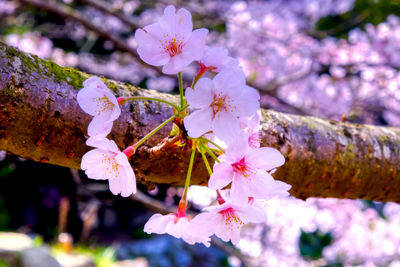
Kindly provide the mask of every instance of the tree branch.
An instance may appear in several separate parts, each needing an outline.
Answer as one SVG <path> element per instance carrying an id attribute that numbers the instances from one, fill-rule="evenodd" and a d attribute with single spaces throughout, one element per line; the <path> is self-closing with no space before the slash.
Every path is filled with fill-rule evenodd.
<path id="1" fill-rule="evenodd" d="M 262 128 L 262 142 L 264 146 L 274 146 L 286 156 L 286 164 L 279 168 L 274 177 L 292 185 L 291 194 L 299 198 L 316 197 L 359 198 L 374 200 L 400 202 L 400 137 L 400 129 L 338 122 L 311 117 L 285 114 L 263 109 Z M 73 69 L 60 67 L 55 64 L 24 53 L 0 43 L 0 148 L 25 158 L 78 169 L 80 165 L 81 156 L 90 149 L 85 144 L 86 129 L 91 117 L 83 112 L 77 104 L 76 95 L 88 75 Z M 148 148 L 156 145 L 169 134 L 171 128 L 167 127 L 152 137 L 138 152 L 131 161 L 138 179 L 144 183 L 156 183 L 183 184 L 185 177 L 190 152 L 181 147 L 168 149 L 157 153 Z M 113 130 L 109 137 L 115 141 L 121 149 L 133 144 L 155 127 L 173 114 L 169 107 L 158 102 L 137 101 L 123 106 L 123 111 L 119 119 L 114 122 Z M 177 103 L 179 97 L 150 90 L 139 89 L 131 85 L 104 79 L 107 85 L 119 96 L 127 96 L 142 95 L 161 98 Z M 197 167 L 193 169 L 193 184 L 206 184 L 209 177 L 200 156 L 194 161 Z"/>

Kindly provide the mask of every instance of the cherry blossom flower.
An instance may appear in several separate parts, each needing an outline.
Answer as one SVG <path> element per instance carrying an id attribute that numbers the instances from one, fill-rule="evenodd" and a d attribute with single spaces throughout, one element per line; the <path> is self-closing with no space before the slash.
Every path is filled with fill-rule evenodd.
<path id="1" fill-rule="evenodd" d="M 151 234 L 151 233 L 162 234 L 166 233 L 171 235 L 177 238 L 182 238 L 186 242 L 192 245 L 196 243 L 203 243 L 206 247 L 210 247 L 210 240 L 209 236 L 199 233 L 192 231 L 188 228 L 191 218 L 184 216 L 180 216 L 177 214 L 167 214 L 169 215 L 154 214 L 147 222 L 144 227 L 144 232 Z"/>
<path id="2" fill-rule="evenodd" d="M 99 77 L 93 76 L 83 82 L 83 88 L 79 91 L 77 95 L 77 99 L 78 103 L 83 110 L 90 115 L 95 117 L 90 123 L 88 127 L 88 136 L 101 136 L 105 137 L 111 130 L 113 121 L 118 118 L 121 112 L 116 97 L 112 93 L 109 88 L 105 85 Z"/>
<path id="3" fill-rule="evenodd" d="M 248 143 L 251 148 L 259 148 L 260 146 L 260 132 L 261 128 L 260 121 L 260 112 L 258 111 L 255 115 L 248 117 L 246 117 L 240 118 L 241 128 L 248 139 Z"/>
<path id="4" fill-rule="evenodd" d="M 196 77 L 200 77 L 208 70 L 215 72 L 219 72 L 227 68 L 231 69 L 240 68 L 239 61 L 229 56 L 228 55 L 228 49 L 221 47 L 207 47 L 205 52 L 203 56 L 199 61 L 200 69 L 196 75 Z"/>
<path id="5" fill-rule="evenodd" d="M 179 72 L 193 61 L 201 58 L 204 52 L 205 46 L 205 41 L 208 30 L 203 28 L 192 31 L 193 27 L 191 14 L 184 7 L 176 12 L 175 6 L 169 5 L 164 9 L 164 14 L 158 22 L 137 30 L 135 36 L 138 46 L 137 50 L 140 58 L 148 64 L 156 66 L 163 66 L 162 72 L 166 74 L 175 74 Z"/>
<path id="6" fill-rule="evenodd" d="M 266 222 L 266 212 L 257 205 L 239 205 L 236 203 L 230 202 L 226 202 L 221 205 L 209 207 L 203 209 L 204 212 L 196 216 L 190 223 L 189 230 L 207 236 L 214 234 L 226 242 L 230 240 L 233 244 L 237 244 L 240 239 L 240 232 L 243 225 L 250 222 L 255 223 Z"/>
<path id="7" fill-rule="evenodd" d="M 81 169 L 84 170 L 88 177 L 93 179 L 104 180 L 108 179 L 110 191 L 115 195 L 120 194 L 124 197 L 127 197 L 132 194 L 136 194 L 136 184 L 135 175 L 126 155 L 120 151 L 114 141 L 101 137 L 92 137 L 87 140 L 86 145 L 95 147 L 95 149 L 89 151 L 83 155 L 81 163 Z"/>
<path id="8" fill-rule="evenodd" d="M 237 136 L 240 131 L 240 123 L 238 117 L 254 115 L 259 107 L 259 95 L 257 91 L 252 88 L 245 85 L 245 78 L 242 71 L 234 70 L 220 72 L 216 75 L 213 80 L 206 78 L 201 78 L 193 89 L 188 87 L 185 94 L 188 104 L 197 110 L 196 110 L 188 116 L 184 118 L 184 125 L 190 137 L 197 138 L 209 131 L 213 131 L 216 137 L 226 142 L 232 141 Z"/>
<path id="9" fill-rule="evenodd" d="M 212 174 L 209 181 L 208 186 L 213 189 L 220 189 L 232 182 L 231 191 L 231 197 L 238 201 L 247 202 L 249 197 L 253 197 L 257 199 L 269 199 L 275 197 L 289 196 L 287 191 L 292 187 L 284 182 L 275 180 L 268 171 L 280 166 L 284 164 L 285 160 L 281 153 L 276 149 L 268 147 L 264 147 L 253 149 L 249 147 L 247 138 L 242 137 L 230 145 L 227 149 L 225 154 L 219 157 L 219 162 L 214 165 Z"/>

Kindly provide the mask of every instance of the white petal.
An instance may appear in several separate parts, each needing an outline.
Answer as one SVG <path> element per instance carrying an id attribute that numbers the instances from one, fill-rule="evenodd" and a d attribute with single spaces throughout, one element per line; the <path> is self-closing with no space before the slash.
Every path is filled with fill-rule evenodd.
<path id="1" fill-rule="evenodd" d="M 221 111 L 216 114 L 214 119 L 212 122 L 212 129 L 214 133 L 218 138 L 227 143 L 232 143 L 239 134 L 240 132 L 240 124 L 238 119 L 232 114 L 228 112 Z"/>
<path id="2" fill-rule="evenodd" d="M 94 149 L 89 151 L 83 155 L 81 162 L 81 169 L 84 170 L 88 178 L 95 179 L 99 179 L 101 180 L 108 179 L 108 170 L 107 172 L 108 165 L 106 165 L 102 164 L 102 160 L 104 159 L 104 154 L 107 153 L 102 150 L 98 149 Z"/>
<path id="3" fill-rule="evenodd" d="M 250 191 L 248 187 L 248 182 L 245 180 L 248 179 L 242 176 L 236 175 L 235 175 L 232 181 L 231 189 L 230 194 L 232 199 L 234 199 L 236 203 L 247 203 L 248 201 L 248 196 L 252 196 Z"/>
<path id="4" fill-rule="evenodd" d="M 195 111 L 188 116 L 184 118 L 184 124 L 185 128 L 188 132 L 188 135 L 193 138 L 197 138 L 204 134 L 205 133 L 211 130 L 212 116 L 212 109 L 210 108 L 206 108 L 208 109 L 204 109 Z"/>
<path id="5" fill-rule="evenodd" d="M 259 172 L 253 176 L 248 180 L 250 180 L 247 184 L 249 192 L 251 192 L 251 196 L 257 199 L 263 199 L 267 200 L 276 197 L 284 197 L 289 195 L 288 191 L 291 187 L 290 185 L 283 182 L 274 180 L 270 174 L 266 172 Z"/>
<path id="6" fill-rule="evenodd" d="M 90 137 L 97 136 L 106 137 L 111 131 L 113 123 L 113 121 L 109 121 L 104 119 L 103 120 L 104 116 L 95 116 L 90 123 L 89 123 L 87 132 Z"/>
<path id="7" fill-rule="evenodd" d="M 206 50 L 205 54 L 200 61 L 207 67 L 211 67 L 218 68 L 217 72 L 224 64 L 225 64 L 228 58 L 228 51 L 226 48 L 220 47 L 207 47 Z"/>
<path id="8" fill-rule="evenodd" d="M 169 222 L 173 221 L 175 216 L 171 214 L 168 215 L 154 214 L 147 222 L 144 227 L 144 232 L 145 232 L 149 234 L 153 233 L 160 234 L 166 233 L 166 228 Z"/>
<path id="9" fill-rule="evenodd" d="M 277 150 L 273 148 L 269 147 L 262 147 L 260 148 L 248 151 L 246 155 L 246 162 L 248 162 L 251 166 L 264 170 L 270 170 L 280 166 L 284 164 L 285 160 L 285 159 L 281 153 Z"/>
<path id="10" fill-rule="evenodd" d="M 139 46 L 137 50 L 138 53 L 141 59 L 145 62 L 150 65 L 156 66 L 160 66 L 166 64 L 170 61 L 170 57 L 168 53 L 162 49 L 159 48 L 154 46 L 144 45 L 146 46 Z"/>
<path id="11" fill-rule="evenodd" d="M 213 168 L 213 172 L 210 177 L 208 184 L 208 188 L 209 187 L 213 189 L 220 189 L 226 186 L 232 181 L 233 175 L 233 170 L 231 165 L 225 162 L 219 162 L 221 163 L 216 163 Z"/>
<path id="12" fill-rule="evenodd" d="M 257 91 L 256 91 L 250 87 L 246 86 L 241 95 L 237 97 L 233 98 L 234 104 L 233 104 L 236 108 L 234 109 L 234 113 L 238 116 L 250 116 L 255 115 L 260 107 L 259 99 L 259 95 Z"/>
<path id="13" fill-rule="evenodd" d="M 118 163 L 119 163 L 121 167 L 120 174 L 118 178 L 119 179 L 121 180 L 121 196 L 126 197 L 136 193 L 137 189 L 136 188 L 136 184 L 135 175 L 133 170 L 125 154 L 121 152 L 117 155 L 116 159 Z"/>
<path id="14" fill-rule="evenodd" d="M 86 145 L 94 147 L 99 148 L 104 151 L 107 151 L 117 153 L 119 152 L 119 149 L 115 142 L 104 137 L 98 136 L 94 136 L 96 137 L 91 137 L 86 141 Z"/>
<path id="15" fill-rule="evenodd" d="M 244 205 L 238 206 L 237 205 L 236 213 L 244 223 L 261 223 L 266 221 L 267 219 L 267 214 L 265 209 L 258 205 L 254 203 L 252 204 L 245 203 Z"/>
<path id="16" fill-rule="evenodd" d="M 176 74 L 180 72 L 194 60 L 192 53 L 184 52 L 183 53 L 173 56 L 168 63 L 163 66 L 162 72 L 166 74 Z"/>
<path id="17" fill-rule="evenodd" d="M 194 30 L 191 35 L 189 41 L 184 44 L 183 49 L 182 48 L 183 53 L 189 53 L 193 56 L 193 60 L 199 60 L 203 57 L 205 48 L 206 37 L 208 32 L 208 30 L 204 28 Z"/>
<path id="18" fill-rule="evenodd" d="M 212 89 L 213 85 L 212 81 L 208 78 L 201 78 L 197 83 L 194 89 L 188 87 L 185 92 L 185 96 L 189 105 L 194 108 L 205 108 L 210 106 L 213 100 L 213 96 Z"/>
<path id="19" fill-rule="evenodd" d="M 222 223 L 222 217 L 220 214 L 216 214 L 207 212 L 202 212 L 192 219 L 187 230 L 192 232 L 197 235 L 202 235 L 209 236 L 213 234 L 214 234 L 215 226 Z"/>
<path id="20" fill-rule="evenodd" d="M 245 87 L 245 77 L 243 72 L 239 71 L 223 70 L 215 76 L 213 80 L 215 89 L 217 94 L 219 94 L 219 93 L 228 95 L 231 97 L 235 97 L 241 95 Z"/>
<path id="21" fill-rule="evenodd" d="M 174 33 L 176 33 L 179 39 L 183 41 L 189 40 L 191 36 L 193 28 L 192 19 L 191 13 L 187 10 L 183 8 L 180 8 L 176 14 L 175 23 L 174 27 L 175 25 Z"/>
<path id="22" fill-rule="evenodd" d="M 230 164 L 235 163 L 239 161 L 244 157 L 249 149 L 250 149 L 247 136 L 243 134 L 239 134 L 234 140 L 234 141 L 229 144 L 225 153 L 226 159 Z"/>
<path id="23" fill-rule="evenodd" d="M 103 96 L 103 92 L 95 89 L 96 88 L 90 87 L 84 87 L 78 92 L 77 97 L 77 101 L 82 110 L 83 110 L 90 115 L 94 116 L 97 115 L 98 111 L 98 103 L 97 99 L 104 97 Z"/>

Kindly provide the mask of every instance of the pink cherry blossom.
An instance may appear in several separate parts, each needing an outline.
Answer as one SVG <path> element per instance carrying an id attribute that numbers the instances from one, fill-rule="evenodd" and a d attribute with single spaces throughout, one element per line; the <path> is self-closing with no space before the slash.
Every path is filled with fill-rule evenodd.
<path id="1" fill-rule="evenodd" d="M 136 184 L 135 175 L 126 155 L 120 151 L 114 141 L 101 137 L 92 137 L 87 140 L 86 144 L 95 147 L 95 149 L 89 151 L 83 155 L 81 163 L 81 169 L 85 171 L 86 175 L 90 178 L 95 179 L 104 180 L 108 179 L 110 191 L 115 195 L 120 194 L 124 197 L 127 197 L 132 194 L 136 194 Z"/>
<path id="2" fill-rule="evenodd" d="M 209 207 L 203 209 L 204 212 L 196 216 L 190 223 L 189 227 L 190 231 L 196 232 L 208 236 L 214 234 L 226 242 L 231 240 L 233 244 L 237 244 L 240 239 L 240 232 L 243 225 L 249 222 L 256 223 L 266 222 L 266 214 L 265 210 L 256 205 L 238 205 L 237 203 L 227 202 L 221 205 Z"/>
<path id="3" fill-rule="evenodd" d="M 197 233 L 199 232 L 191 231 L 188 227 L 192 218 L 185 216 L 180 216 L 177 214 L 167 214 L 169 215 L 154 214 L 147 222 L 144 227 L 144 232 L 151 234 L 151 233 L 162 234 L 166 233 L 171 235 L 177 238 L 182 238 L 186 242 L 192 245 L 196 243 L 203 243 L 206 247 L 210 247 L 210 240 L 209 236 L 202 234 Z"/>
<path id="4" fill-rule="evenodd" d="M 205 46 L 205 41 L 208 30 L 204 28 L 198 29 L 192 32 L 193 27 L 191 14 L 184 7 L 176 12 L 175 6 L 169 5 L 164 9 L 164 14 L 158 22 L 137 30 L 135 36 L 138 46 L 137 50 L 140 58 L 148 64 L 156 66 L 163 66 L 162 72 L 168 74 L 175 74 L 179 72 L 193 61 L 201 58 L 204 52 Z"/>
<path id="5" fill-rule="evenodd" d="M 248 143 L 251 148 L 259 148 L 260 146 L 260 132 L 261 128 L 260 121 L 260 112 L 258 111 L 255 115 L 248 117 L 244 117 L 240 119 L 241 126 L 241 130 L 242 128 L 245 136 L 246 135 L 248 139 Z"/>
<path id="6" fill-rule="evenodd" d="M 110 90 L 102 81 L 99 77 L 93 76 L 83 82 L 83 88 L 79 91 L 77 95 L 77 99 L 78 103 L 83 110 L 90 115 L 95 117 L 90 123 L 88 127 L 88 132 L 89 136 L 101 136 L 105 137 L 111 130 L 113 121 L 118 118 L 121 112 L 116 98 Z"/>
<path id="7" fill-rule="evenodd" d="M 227 68 L 233 69 L 236 68 L 240 68 L 238 60 L 228 56 L 228 49 L 221 47 L 207 47 L 205 52 L 203 56 L 200 60 L 199 63 L 201 67 L 197 75 L 198 77 L 208 70 L 215 72 L 219 72 Z"/>
<path id="8" fill-rule="evenodd" d="M 270 147 L 264 147 L 253 149 L 249 147 L 247 138 L 242 137 L 235 141 L 227 148 L 226 153 L 218 158 L 219 162 L 214 165 L 212 174 L 209 181 L 208 186 L 213 189 L 220 189 L 232 182 L 231 191 L 231 197 L 236 200 L 244 202 L 248 202 L 248 197 L 253 197 L 257 199 L 269 199 L 277 196 L 281 197 L 288 196 L 288 190 L 292 187 L 284 182 L 275 180 L 268 171 L 280 166 L 284 164 L 285 159 L 279 151 Z"/>
<path id="9" fill-rule="evenodd" d="M 248 116 L 255 114 L 259 107 L 259 94 L 253 88 L 246 86 L 243 72 L 238 70 L 231 70 L 218 73 L 213 80 L 206 78 L 201 78 L 197 83 L 194 88 L 187 88 L 185 94 L 188 104 L 196 110 L 188 116 L 184 118 L 184 125 L 190 137 L 196 138 L 204 134 L 209 131 L 213 131 L 216 137 L 228 143 L 236 137 L 240 131 L 240 126 L 239 117 Z"/>

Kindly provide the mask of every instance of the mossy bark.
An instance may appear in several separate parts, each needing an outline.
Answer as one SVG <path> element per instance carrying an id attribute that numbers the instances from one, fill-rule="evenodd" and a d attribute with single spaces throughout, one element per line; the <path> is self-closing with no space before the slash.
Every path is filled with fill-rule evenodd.
<path id="1" fill-rule="evenodd" d="M 360 198 L 372 200 L 400 202 L 400 129 L 337 122 L 313 117 L 298 116 L 263 110 L 262 127 L 262 142 L 264 146 L 272 146 L 280 150 L 286 157 L 286 164 L 279 168 L 274 177 L 292 185 L 291 194 L 299 198 L 317 197 Z M 77 90 L 82 87 L 82 83 L 89 75 L 77 70 L 60 67 L 54 63 L 24 53 L 0 43 L 0 148 L 24 158 L 79 169 L 81 156 L 91 148 L 85 146 L 87 125 L 92 118 L 80 109 L 76 100 Z M 121 149 L 134 143 L 173 114 L 168 106 L 156 102 L 138 101 L 124 105 L 122 115 L 114 124 L 113 130 L 109 137 L 115 141 Z M 183 184 L 190 152 L 180 148 L 174 148 L 157 155 L 149 154 L 143 149 L 132 158 L 131 163 L 139 180 L 146 184 L 158 183 Z M 119 96 L 143 95 L 162 98 L 177 103 L 178 97 L 138 88 L 131 85 L 104 79 L 107 85 Z M 208 176 L 200 157 L 197 157 L 193 174 L 193 184 L 207 184 Z M 172 125 L 169 125 L 146 142 L 147 147 L 154 146 L 169 134 Z"/>

